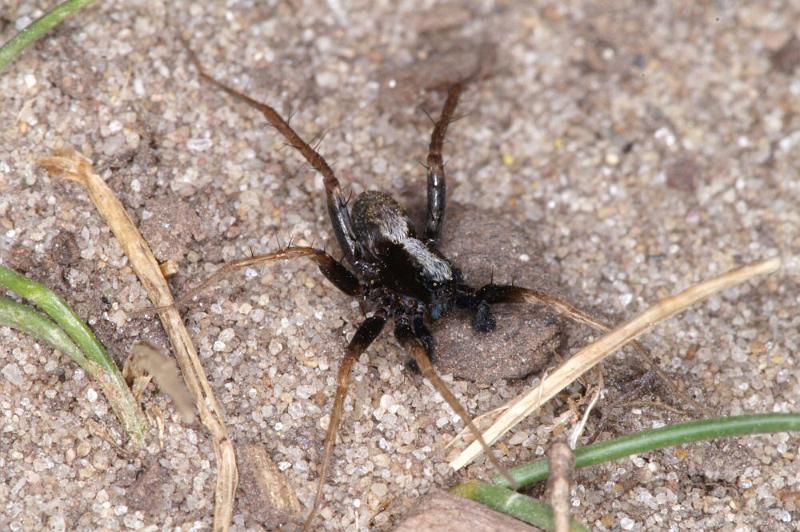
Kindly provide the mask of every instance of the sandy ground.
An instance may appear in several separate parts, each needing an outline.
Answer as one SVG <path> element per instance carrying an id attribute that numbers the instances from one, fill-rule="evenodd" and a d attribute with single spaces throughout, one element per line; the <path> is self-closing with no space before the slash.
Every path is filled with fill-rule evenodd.
<path id="1" fill-rule="evenodd" d="M 276 239 L 333 244 L 320 180 L 253 111 L 200 84 L 176 36 L 177 27 L 190 32 L 192 45 L 215 75 L 278 107 L 307 138 L 326 132 L 321 149 L 353 194 L 374 187 L 420 199 L 430 124 L 423 110 L 436 114 L 444 96 L 421 88 L 447 80 L 488 49 L 496 54 L 490 75 L 469 87 L 446 148 L 451 200 L 496 213 L 534 235 L 529 247 L 556 276 L 574 303 L 610 320 L 624 319 L 664 296 L 746 262 L 781 254 L 786 268 L 772 277 L 731 290 L 659 327 L 644 340 L 673 379 L 714 414 L 800 410 L 798 287 L 800 239 L 800 54 L 798 2 L 556 2 L 346 2 L 103 2 L 68 22 L 0 74 L 0 258 L 58 290 L 90 324 L 120 362 L 137 339 L 167 345 L 158 320 L 129 314 L 148 302 L 118 245 L 79 186 L 46 176 L 35 160 L 70 145 L 90 156 L 142 228 L 160 259 L 173 258 L 181 267 L 172 285 L 178 294 L 225 260 L 276 248 Z M 147 451 L 126 456 L 97 435 L 92 422 L 118 435 L 119 426 L 97 388 L 75 364 L 26 336 L 2 327 L 0 338 L 0 529 L 208 529 L 211 523 L 215 466 L 211 443 L 201 426 L 184 426 L 169 399 L 154 393 L 145 398 L 166 412 L 163 438 L 153 432 Z M 353 303 L 330 287 L 311 265 L 297 261 L 243 274 L 186 309 L 186 321 L 228 421 L 236 449 L 262 449 L 282 470 L 305 509 L 312 499 L 338 359 L 361 314 Z M 654 453 L 580 471 L 574 493 L 575 515 L 598 530 L 796 530 L 800 515 L 798 436 L 774 435 L 702 444 Z M 462 425 L 423 380 L 404 370 L 400 346 L 387 334 L 355 365 L 355 378 L 319 524 L 328 529 L 390 530 L 429 489 L 492 473 L 483 459 L 459 474 L 449 473 L 443 446 Z M 600 438 L 689 418 L 659 405 L 679 406 L 657 386 L 632 395 L 626 408 L 602 410 L 611 417 Z M 541 456 L 567 397 L 562 396 L 496 446 L 509 464 Z M 477 384 L 447 377 L 459 397 L 476 414 L 495 408 L 537 379 Z M 241 489 L 233 523 L 237 530 L 275 528 L 280 522 L 249 489 Z M 0 9 L 0 38 L 5 40 L 53 3 L 10 1 Z M 625 354 L 608 366 L 610 397 L 627 393 L 642 369 Z M 586 342 L 588 331 L 570 326 L 561 356 Z M 500 250 L 491 259 L 524 273 L 526 260 Z"/>

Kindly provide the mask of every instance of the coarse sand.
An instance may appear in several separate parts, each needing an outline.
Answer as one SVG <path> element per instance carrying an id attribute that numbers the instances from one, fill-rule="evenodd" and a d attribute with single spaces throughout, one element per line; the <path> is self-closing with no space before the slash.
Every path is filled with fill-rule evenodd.
<path id="1" fill-rule="evenodd" d="M 719 295 L 658 327 L 643 339 L 668 375 L 714 415 L 800 410 L 800 319 L 797 301 L 800 285 L 800 2 L 554 1 L 411 2 L 277 1 L 99 2 L 61 25 L 0 74 L 0 260 L 60 292 L 89 323 L 120 365 L 136 340 L 169 346 L 158 319 L 132 314 L 149 302 L 114 238 L 79 185 L 48 176 L 36 160 L 69 145 L 89 156 L 143 231 L 159 259 L 178 261 L 172 287 L 178 295 L 228 260 L 275 249 L 282 242 L 334 246 L 321 180 L 257 113 L 200 81 L 177 35 L 184 30 L 203 64 L 217 77 L 278 108 L 307 139 L 321 139 L 320 148 L 349 192 L 381 188 L 419 207 L 424 201 L 425 159 L 431 124 L 445 97 L 435 88 L 490 55 L 491 69 L 467 89 L 444 148 L 456 230 L 447 239 L 464 237 L 459 254 L 478 253 L 472 284 L 539 278 L 576 305 L 614 323 L 631 316 L 661 298 L 744 263 L 779 255 L 786 261 L 782 271 Z M 146 451 L 122 452 L 98 435 L 98 426 L 119 438 L 119 425 L 97 387 L 74 363 L 26 335 L 0 327 L 0 530 L 210 529 L 216 461 L 204 427 L 184 425 L 169 398 L 150 389 L 144 401 L 164 411 L 163 435 L 153 428 Z M 183 313 L 238 450 L 242 477 L 233 524 L 235 530 L 273 529 L 288 518 L 264 505 L 250 467 L 256 460 L 271 460 L 296 495 L 302 518 L 313 500 L 338 359 L 362 316 L 357 304 L 331 287 L 309 262 L 294 261 L 246 271 L 200 296 Z M 800 519 L 800 460 L 797 435 L 777 434 L 671 448 L 579 471 L 573 493 L 574 514 L 596 530 L 797 530 Z M 384 334 L 357 363 L 318 526 L 330 530 L 390 530 L 426 492 L 494 473 L 484 457 L 458 474 L 448 470 L 446 444 L 463 425 L 425 381 L 404 368 L 406 356 L 390 334 Z M 606 416 L 600 439 L 700 416 L 659 384 L 633 389 L 644 368 L 627 351 L 606 363 L 607 396 L 586 428 L 589 436 Z M 543 455 L 558 417 L 569 409 L 564 393 L 494 446 L 504 463 L 521 464 Z M 451 368 L 444 378 L 474 416 L 496 408 L 540 379 L 465 381 Z M 548 350 L 517 346 L 548 368 L 591 339 L 591 330 L 545 318 Z M 0 39 L 5 41 L 54 3 L 11 0 L 0 11 Z M 511 243 L 481 234 L 481 223 L 520 229 Z M 520 308 L 503 319 L 532 320 Z M 575 400 L 586 390 L 577 384 L 568 391 Z"/>

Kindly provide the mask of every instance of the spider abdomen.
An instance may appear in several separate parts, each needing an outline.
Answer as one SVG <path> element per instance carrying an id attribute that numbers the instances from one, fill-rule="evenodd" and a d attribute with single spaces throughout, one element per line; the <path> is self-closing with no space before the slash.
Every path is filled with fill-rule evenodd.
<path id="1" fill-rule="evenodd" d="M 411 220 L 401 205 L 388 194 L 380 191 L 366 191 L 359 195 L 354 202 L 351 212 L 353 228 L 357 241 L 372 258 L 379 258 L 390 244 L 398 244 L 409 238 L 415 238 L 415 232 Z"/>
<path id="2" fill-rule="evenodd" d="M 431 306 L 431 316 L 437 320 L 450 306 L 456 274 L 450 262 L 436 250 L 417 238 L 412 222 L 403 207 L 388 194 L 378 191 L 367 191 L 357 197 L 351 211 L 353 230 L 363 255 L 362 259 L 373 264 L 378 272 L 381 284 L 400 294 L 417 299 Z"/>

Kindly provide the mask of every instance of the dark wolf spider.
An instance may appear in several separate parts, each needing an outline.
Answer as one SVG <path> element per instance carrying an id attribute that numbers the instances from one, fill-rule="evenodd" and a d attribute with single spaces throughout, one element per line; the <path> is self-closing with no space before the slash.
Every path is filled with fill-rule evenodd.
<path id="1" fill-rule="evenodd" d="M 448 127 L 452 120 L 460 97 L 469 79 L 464 79 L 450 86 L 444 106 L 432 132 L 427 159 L 427 218 L 422 234 L 418 234 L 408 214 L 388 193 L 367 190 L 358 196 L 350 209 L 332 169 L 321 155 L 299 136 L 289 124 L 270 106 L 255 100 L 215 79 L 205 72 L 196 57 L 189 51 L 196 69 L 202 78 L 262 113 L 268 121 L 307 161 L 324 179 L 328 210 L 335 236 L 343 254 L 343 261 L 338 261 L 325 251 L 311 247 L 291 246 L 274 253 L 245 258 L 227 264 L 208 280 L 182 297 L 178 302 L 232 270 L 264 262 L 305 256 L 313 260 L 327 279 L 345 294 L 358 298 L 369 315 L 360 325 L 347 346 L 338 371 L 335 399 L 324 443 L 324 451 L 314 503 L 303 529 L 309 528 L 320 506 L 322 490 L 329 468 L 337 431 L 340 424 L 352 366 L 391 320 L 396 338 L 411 355 L 415 368 L 431 382 L 484 448 L 487 456 L 513 487 L 516 483 L 492 453 L 466 411 L 437 375 L 432 366 L 435 342 L 429 327 L 430 322 L 441 319 L 457 306 L 471 312 L 473 330 L 487 333 L 496 327 L 490 305 L 500 303 L 543 302 L 571 315 L 577 311 L 567 304 L 535 291 L 517 286 L 488 284 L 478 289 L 465 285 L 460 270 L 437 249 L 445 214 L 446 188 L 442 149 Z"/>

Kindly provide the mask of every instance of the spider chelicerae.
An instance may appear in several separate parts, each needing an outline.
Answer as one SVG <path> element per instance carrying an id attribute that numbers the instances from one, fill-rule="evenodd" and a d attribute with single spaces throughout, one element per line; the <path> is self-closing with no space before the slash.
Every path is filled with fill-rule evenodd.
<path id="1" fill-rule="evenodd" d="M 350 340 L 339 366 L 336 392 L 324 443 L 324 452 L 314 502 L 303 529 L 309 528 L 319 508 L 354 363 L 390 323 L 396 338 L 411 356 L 411 366 L 429 380 L 480 443 L 496 468 L 516 487 L 516 483 L 493 454 L 465 409 L 438 376 L 432 365 L 435 342 L 429 326 L 434 321 L 444 318 L 455 308 L 466 309 L 470 314 L 474 331 L 489 333 L 496 325 L 491 309 L 492 304 L 530 302 L 546 303 L 582 321 L 588 319 L 569 305 L 547 295 L 524 287 L 491 283 L 477 289 L 466 284 L 459 269 L 438 250 L 445 215 L 446 187 L 442 150 L 448 127 L 452 121 L 461 95 L 471 78 L 462 79 L 450 86 L 439 118 L 435 120 L 427 157 L 427 213 L 424 227 L 419 234 L 404 208 L 387 193 L 371 190 L 357 195 L 350 208 L 333 171 L 323 157 L 303 139 L 275 109 L 228 86 L 207 74 L 190 49 L 192 61 L 201 77 L 240 101 L 261 112 L 267 120 L 306 160 L 323 178 L 331 224 L 343 256 L 340 262 L 324 250 L 306 246 L 290 246 L 273 253 L 244 258 L 226 264 L 210 278 L 179 299 L 178 303 L 234 270 L 271 261 L 305 257 L 314 261 L 323 275 L 337 288 L 348 295 L 359 299 L 367 315 Z"/>

